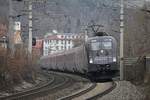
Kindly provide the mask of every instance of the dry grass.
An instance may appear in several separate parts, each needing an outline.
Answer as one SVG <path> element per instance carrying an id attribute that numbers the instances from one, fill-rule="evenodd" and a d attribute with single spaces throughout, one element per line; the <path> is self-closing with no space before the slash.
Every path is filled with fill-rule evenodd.
<path id="1" fill-rule="evenodd" d="M 12 54 L 12 51 L 2 48 L 0 48 L 0 66 L 1 64 L 0 69 L 0 84 L 2 84 L 2 86 L 6 86 L 7 85 L 21 83 L 23 81 L 27 81 L 34 82 L 34 80 L 36 77 L 36 68 L 35 70 L 36 62 L 38 57 L 34 54 L 35 55 L 30 55 L 22 45 L 16 45 L 14 54 Z"/>

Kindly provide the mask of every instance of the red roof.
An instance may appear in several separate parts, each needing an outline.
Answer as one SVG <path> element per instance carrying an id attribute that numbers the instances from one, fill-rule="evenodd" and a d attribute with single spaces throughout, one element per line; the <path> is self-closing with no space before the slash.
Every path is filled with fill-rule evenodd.
<path id="1" fill-rule="evenodd" d="M 71 39 L 67 39 L 63 37 L 61 37 L 61 38 L 56 35 L 51 35 L 49 36 L 48 36 L 44 39 L 47 40 L 73 40 Z"/>

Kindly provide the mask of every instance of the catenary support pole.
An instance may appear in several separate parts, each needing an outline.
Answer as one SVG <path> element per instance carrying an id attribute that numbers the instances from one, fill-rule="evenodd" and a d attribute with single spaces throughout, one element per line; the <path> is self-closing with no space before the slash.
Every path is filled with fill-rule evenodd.
<path id="1" fill-rule="evenodd" d="M 124 50 L 124 0 L 121 0 L 120 8 L 121 6 L 120 11 L 120 80 L 124 80 L 124 68 L 123 64 Z"/>
<path id="2" fill-rule="evenodd" d="M 32 54 L 32 1 L 29 0 L 29 35 L 28 48 L 29 53 Z"/>
<path id="3" fill-rule="evenodd" d="M 13 19 L 13 11 L 12 0 L 9 0 L 9 28 L 8 35 L 9 41 L 8 48 L 11 49 L 12 53 L 10 54 L 14 55 L 14 50 L 15 52 L 14 47 L 14 37 L 13 24 L 14 24 Z"/>

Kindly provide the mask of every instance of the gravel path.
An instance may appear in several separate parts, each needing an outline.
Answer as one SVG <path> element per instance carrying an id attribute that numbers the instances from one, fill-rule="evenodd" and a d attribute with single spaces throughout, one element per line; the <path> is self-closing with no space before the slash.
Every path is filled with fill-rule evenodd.
<path id="1" fill-rule="evenodd" d="M 117 83 L 117 86 L 113 91 L 106 95 L 101 98 L 97 99 L 100 100 L 145 100 L 145 95 L 139 91 L 138 90 L 136 86 L 127 81 L 120 81 L 115 83 Z"/>

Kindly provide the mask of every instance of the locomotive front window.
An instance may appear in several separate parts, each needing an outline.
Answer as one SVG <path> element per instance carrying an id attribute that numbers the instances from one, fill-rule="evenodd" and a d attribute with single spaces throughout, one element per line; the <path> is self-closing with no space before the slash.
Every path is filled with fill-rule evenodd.
<path id="1" fill-rule="evenodd" d="M 110 42 L 102 42 L 102 48 L 105 49 L 112 49 L 112 43 Z"/>
<path id="2" fill-rule="evenodd" d="M 98 42 L 91 42 L 91 50 L 99 50 L 100 43 Z"/>

